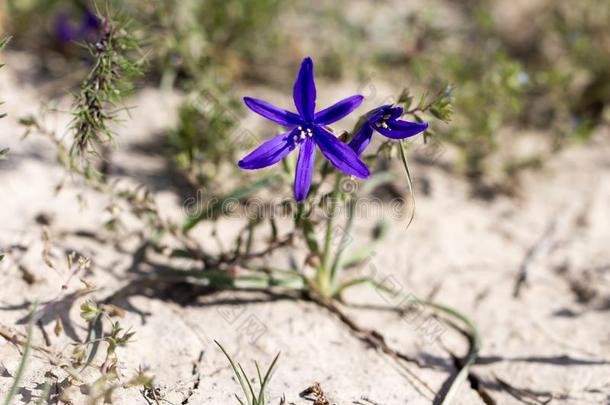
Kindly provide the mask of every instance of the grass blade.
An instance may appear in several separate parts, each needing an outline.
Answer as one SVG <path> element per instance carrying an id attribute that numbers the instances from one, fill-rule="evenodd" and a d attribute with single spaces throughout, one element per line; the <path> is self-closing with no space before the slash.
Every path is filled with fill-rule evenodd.
<path id="1" fill-rule="evenodd" d="M 86 360 L 84 364 L 81 369 L 81 372 L 90 365 L 94 359 L 97 353 L 97 351 L 102 340 L 103 334 L 102 313 L 100 312 L 89 325 L 88 333 L 85 341 L 88 342 L 85 350 L 86 356 Z"/>
<path id="2" fill-rule="evenodd" d="M 259 382 L 260 390 L 257 398 L 259 405 L 263 405 L 265 404 L 264 393 L 264 387 L 263 380 L 258 363 L 256 361 L 254 362 Z"/>
<path id="3" fill-rule="evenodd" d="M 273 360 L 260 384 L 260 388 L 259 399 L 262 398 L 262 401 L 260 405 L 264 405 L 264 391 L 270 379 L 271 374 L 277 363 L 280 355 L 280 353 L 278 353 Z M 260 379 L 260 371 L 259 373 L 259 381 Z M 257 372 L 258 370 L 258 364 L 257 366 Z"/>
<path id="4" fill-rule="evenodd" d="M 237 365 L 243 376 L 249 390 L 251 396 L 251 400 L 250 398 L 249 401 L 252 405 L 259 405 L 253 388 L 247 376 L 247 375 L 241 365 L 241 364 L 237 363 Z"/>
<path id="5" fill-rule="evenodd" d="M 11 405 L 14 398 L 17 393 L 20 384 L 26 369 L 28 357 L 30 353 L 32 344 L 33 326 L 34 322 L 33 315 L 35 313 L 37 305 L 34 305 L 31 312 L 29 321 L 27 329 L 27 336 L 22 357 L 19 366 L 15 375 L 13 383 L 4 402 L 4 405 Z"/>
<path id="6" fill-rule="evenodd" d="M 251 403 L 249 396 L 249 393 L 246 387 L 244 380 L 245 374 L 243 378 L 231 357 L 224 348 L 218 341 L 214 340 L 216 344 L 221 350 L 229 362 L 234 372 L 238 379 L 238 381 L 245 395 L 248 402 Z M 241 403 L 242 401 L 237 398 Z"/>

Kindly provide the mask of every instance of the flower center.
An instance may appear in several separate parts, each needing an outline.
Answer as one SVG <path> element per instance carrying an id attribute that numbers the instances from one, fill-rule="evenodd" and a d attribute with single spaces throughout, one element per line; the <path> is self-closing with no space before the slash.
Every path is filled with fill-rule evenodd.
<path id="1" fill-rule="evenodd" d="M 312 137 L 313 135 L 312 128 L 310 127 L 306 127 L 298 126 L 297 129 L 298 133 L 296 133 L 293 137 L 293 141 L 296 143 L 300 143 L 304 141 L 307 137 Z"/>
<path id="2" fill-rule="evenodd" d="M 378 127 L 381 127 L 385 129 L 389 129 L 386 121 L 390 119 L 391 117 L 390 113 L 385 115 L 383 115 L 380 120 L 379 120 L 374 124 Z"/>

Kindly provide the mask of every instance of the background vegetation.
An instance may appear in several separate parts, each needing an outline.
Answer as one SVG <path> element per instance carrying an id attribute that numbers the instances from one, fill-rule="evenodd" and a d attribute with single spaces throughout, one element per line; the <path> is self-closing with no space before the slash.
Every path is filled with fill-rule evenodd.
<path id="1" fill-rule="evenodd" d="M 171 0 L 155 2 L 119 1 L 113 5 L 131 22 L 147 64 L 141 84 L 176 88 L 189 94 L 180 110 L 180 121 L 175 130 L 166 134 L 171 158 L 193 184 L 209 183 L 223 162 L 235 158 L 235 143 L 228 139 L 236 124 L 234 117 L 227 118 L 226 110 L 241 112 L 240 100 L 235 95 L 234 87 L 255 82 L 285 88 L 292 80 L 284 67 L 297 65 L 303 50 L 315 45 L 320 68 L 317 75 L 329 81 L 342 77 L 361 82 L 369 75 L 411 88 L 416 95 L 454 83 L 455 119 L 451 126 L 439 125 L 433 129 L 443 143 L 454 145 L 459 157 L 451 162 L 455 171 L 469 177 L 476 184 L 489 184 L 497 191 L 512 191 L 522 169 L 540 167 L 548 156 L 570 142 L 586 140 L 595 128 L 608 122 L 610 56 L 609 3 L 592 0 L 573 2 L 566 0 L 533 2 L 524 15 L 511 15 L 511 8 L 498 2 L 471 0 L 450 7 L 451 15 L 442 19 L 440 1 L 411 3 L 407 11 L 393 12 L 391 5 L 349 18 L 349 1 L 293 2 L 288 6 L 283 0 L 203 0 Z M 13 48 L 31 51 L 40 58 L 39 69 L 55 77 L 65 77 L 75 64 L 86 68 L 92 60 L 80 46 L 64 42 L 57 36 L 59 16 L 68 15 L 75 26 L 82 21 L 84 10 L 107 6 L 80 0 L 8 0 L 4 12 L 8 15 L 4 29 L 15 36 Z M 512 148 L 524 134 L 531 135 L 533 129 L 538 137 L 545 137 L 547 148 Z M 200 102 L 218 99 L 214 104 Z"/>

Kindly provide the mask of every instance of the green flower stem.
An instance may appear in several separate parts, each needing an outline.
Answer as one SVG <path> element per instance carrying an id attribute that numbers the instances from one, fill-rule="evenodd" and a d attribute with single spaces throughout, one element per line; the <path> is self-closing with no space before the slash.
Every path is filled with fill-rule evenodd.
<path id="1" fill-rule="evenodd" d="M 334 188 L 330 196 L 330 204 L 327 221 L 325 240 L 322 261 L 317 274 L 318 287 L 324 295 L 328 295 L 329 290 L 332 289 L 332 274 L 331 267 L 332 245 L 332 241 L 335 219 L 337 211 L 337 206 L 340 190 L 342 175 L 336 173 Z"/>
<path id="2" fill-rule="evenodd" d="M 348 216 L 345 231 L 342 236 L 331 270 L 331 285 L 334 289 L 338 275 L 343 267 L 344 263 L 343 256 L 348 244 L 349 244 L 351 232 L 352 232 L 354 222 L 354 218 L 355 204 L 353 200 L 349 200 L 347 204 L 347 214 Z M 332 295 L 334 296 L 334 290 Z"/>

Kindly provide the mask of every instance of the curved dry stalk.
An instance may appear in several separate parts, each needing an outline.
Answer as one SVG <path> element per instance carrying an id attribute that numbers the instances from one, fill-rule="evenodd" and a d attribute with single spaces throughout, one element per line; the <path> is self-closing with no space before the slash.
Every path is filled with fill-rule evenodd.
<path id="1" fill-rule="evenodd" d="M 451 404 L 457 393 L 462 383 L 467 379 L 470 368 L 475 362 L 481 347 L 481 337 L 479 332 L 474 323 L 468 317 L 452 307 L 426 300 L 418 301 L 423 305 L 435 310 L 460 321 L 468 329 L 469 348 L 468 352 L 461 362 L 461 366 L 451 385 L 442 400 L 441 405 L 447 405 Z M 347 289 L 362 284 L 369 284 L 386 292 L 396 294 L 396 291 L 393 291 L 381 283 L 369 278 L 362 278 L 349 281 L 345 283 L 337 289 L 336 296 L 338 296 Z"/>

